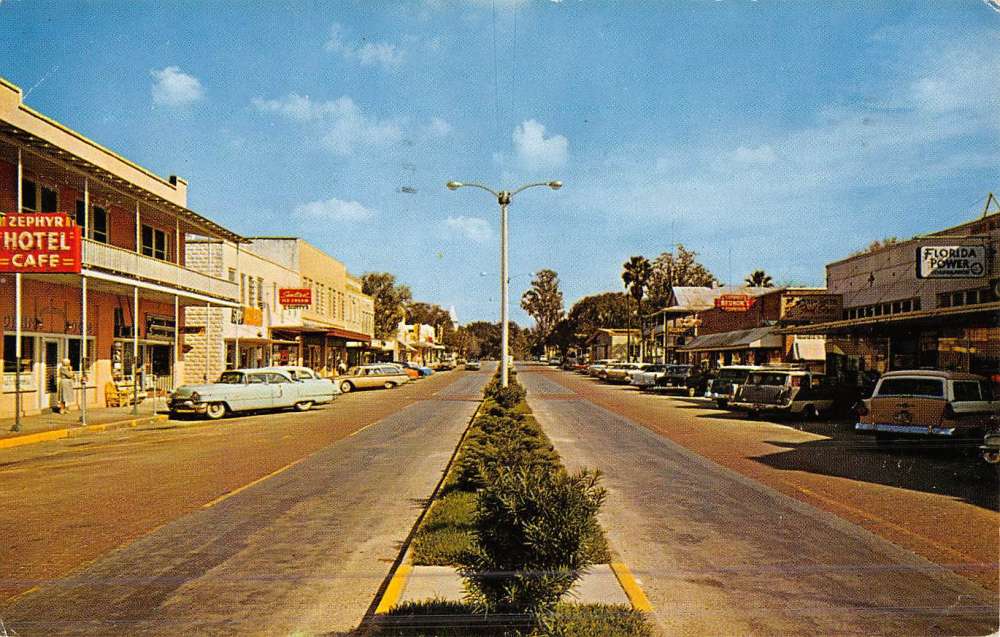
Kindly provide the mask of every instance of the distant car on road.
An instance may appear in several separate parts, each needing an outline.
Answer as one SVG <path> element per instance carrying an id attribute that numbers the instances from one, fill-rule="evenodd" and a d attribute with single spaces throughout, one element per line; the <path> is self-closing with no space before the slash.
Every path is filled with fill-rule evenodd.
<path id="1" fill-rule="evenodd" d="M 654 387 L 658 379 L 664 375 L 668 366 L 664 364 L 651 364 L 644 369 L 638 371 L 631 376 L 630 384 L 635 387 L 641 390 L 648 390 Z"/>
<path id="2" fill-rule="evenodd" d="M 751 372 L 759 370 L 760 366 L 738 365 L 719 367 L 716 377 L 710 380 L 706 389 L 705 396 L 715 401 L 720 408 L 725 408 L 734 397 L 740 386 L 744 383 Z"/>
<path id="3" fill-rule="evenodd" d="M 689 364 L 668 364 L 667 369 L 663 375 L 658 378 L 655 389 L 660 391 L 684 389 L 686 392 L 688 380 L 694 372 L 694 366 Z"/>
<path id="4" fill-rule="evenodd" d="M 1000 414 L 1000 407 L 989 381 L 983 377 L 967 373 L 933 370 L 902 370 L 885 373 L 880 379 L 871 398 L 863 401 L 858 407 L 859 417 L 855 430 L 874 434 L 880 442 L 895 437 L 908 436 L 974 439 L 981 443 Z"/>
<path id="5" fill-rule="evenodd" d="M 649 365 L 644 363 L 618 363 L 607 367 L 604 373 L 604 381 L 611 383 L 629 383 L 631 380 L 631 374 L 635 372 L 641 372 Z"/>
<path id="6" fill-rule="evenodd" d="M 339 377 L 340 389 L 344 394 L 359 389 L 383 388 L 388 389 L 397 387 L 411 381 L 398 365 L 381 364 L 352 367 L 346 374 Z"/>
<path id="7" fill-rule="evenodd" d="M 262 369 L 287 372 L 293 380 L 303 385 L 306 397 L 314 399 L 314 404 L 323 404 L 331 402 L 341 393 L 338 383 L 328 378 L 320 378 L 312 368 L 301 366 L 273 366 Z"/>
<path id="8" fill-rule="evenodd" d="M 548 364 L 549 366 L 558 367 L 562 365 L 562 361 L 561 357 L 555 356 L 557 357 L 553 357 L 548 360 Z"/>
<path id="9" fill-rule="evenodd" d="M 470 371 L 479 371 L 481 368 L 481 364 L 479 360 L 470 360 L 472 359 L 466 361 L 464 366 L 465 370 Z"/>
<path id="10" fill-rule="evenodd" d="M 317 402 L 315 389 L 294 380 L 287 371 L 276 369 L 242 369 L 223 372 L 216 383 L 180 386 L 170 396 L 168 407 L 171 415 L 188 414 L 204 415 L 210 419 L 220 419 L 228 413 L 292 407 L 299 411 L 307 411 Z M 320 399 L 328 403 L 332 395 L 327 400 L 324 394 Z"/>

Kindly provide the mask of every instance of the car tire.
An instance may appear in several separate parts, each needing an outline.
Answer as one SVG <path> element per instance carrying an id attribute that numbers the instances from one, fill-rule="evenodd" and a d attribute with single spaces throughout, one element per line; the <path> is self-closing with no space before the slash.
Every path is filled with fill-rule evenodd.
<path id="1" fill-rule="evenodd" d="M 341 384 L 340 388 L 342 393 L 350 393 L 354 388 L 351 382 L 346 381 Z"/>
<path id="2" fill-rule="evenodd" d="M 718 399 L 716 402 L 717 406 L 721 409 L 725 409 L 728 405 L 728 401 L 724 399 Z"/>
<path id="3" fill-rule="evenodd" d="M 207 418 L 211 420 L 218 420 L 225 416 L 227 410 L 225 404 L 220 402 L 209 403 L 205 412 Z"/>
<path id="4" fill-rule="evenodd" d="M 384 383 L 383 387 L 386 389 L 391 389 L 395 387 L 396 386 L 393 382 L 389 381 L 388 381 Z"/>
<path id="5" fill-rule="evenodd" d="M 747 418 L 753 420 L 758 420 L 760 417 L 761 412 L 758 410 L 749 410 L 746 414 Z"/>
<path id="6" fill-rule="evenodd" d="M 810 421 L 814 421 L 819 419 L 820 414 L 818 409 L 813 405 L 806 405 L 802 411 L 802 415 L 803 419 Z"/>
<path id="7" fill-rule="evenodd" d="M 294 410 L 301 412 L 309 411 L 313 405 L 313 401 L 303 401 L 294 404 Z"/>

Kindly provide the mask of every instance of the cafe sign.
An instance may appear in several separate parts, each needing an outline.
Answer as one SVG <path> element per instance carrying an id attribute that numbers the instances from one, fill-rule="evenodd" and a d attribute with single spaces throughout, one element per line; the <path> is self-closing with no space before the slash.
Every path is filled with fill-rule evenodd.
<path id="1" fill-rule="evenodd" d="M 312 304 L 312 290 L 309 288 L 279 288 L 279 302 L 285 309 L 308 308 Z"/>
<path id="2" fill-rule="evenodd" d="M 983 245 L 919 246 L 917 257 L 918 278 L 927 279 L 952 279 L 979 278 L 986 275 L 987 267 L 987 248 Z"/>
<path id="3" fill-rule="evenodd" d="M 0 273 L 81 273 L 81 243 L 80 228 L 69 216 L 59 213 L 9 213 L 0 217 Z"/>
<path id="4" fill-rule="evenodd" d="M 756 299 L 750 295 L 744 294 L 723 294 L 715 299 L 715 307 L 724 311 L 731 312 L 746 312 L 752 307 Z"/>

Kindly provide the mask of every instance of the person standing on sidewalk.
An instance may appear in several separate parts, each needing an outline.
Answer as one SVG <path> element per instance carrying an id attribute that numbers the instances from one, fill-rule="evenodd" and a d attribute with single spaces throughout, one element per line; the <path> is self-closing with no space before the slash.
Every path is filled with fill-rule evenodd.
<path id="1" fill-rule="evenodd" d="M 59 380 L 58 391 L 58 404 L 60 413 L 68 413 L 69 410 L 67 404 L 72 401 L 73 396 L 75 375 L 71 365 L 70 359 L 66 358 L 62 360 L 58 375 Z"/>

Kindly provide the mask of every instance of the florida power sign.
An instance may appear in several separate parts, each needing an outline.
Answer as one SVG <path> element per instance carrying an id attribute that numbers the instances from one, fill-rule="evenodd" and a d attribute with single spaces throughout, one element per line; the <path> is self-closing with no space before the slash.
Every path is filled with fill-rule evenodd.
<path id="1" fill-rule="evenodd" d="M 984 245 L 936 245 L 918 247 L 917 262 L 917 278 L 930 279 L 949 279 L 980 278 L 987 274 L 988 254 L 988 247 Z"/>

